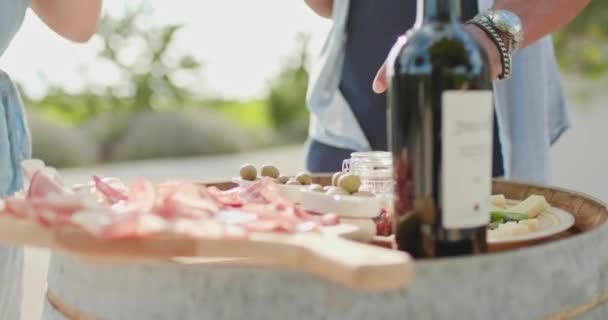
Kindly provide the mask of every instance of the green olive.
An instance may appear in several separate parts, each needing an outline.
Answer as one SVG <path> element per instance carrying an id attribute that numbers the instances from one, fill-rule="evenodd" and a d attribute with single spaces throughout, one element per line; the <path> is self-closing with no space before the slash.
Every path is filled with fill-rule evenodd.
<path id="1" fill-rule="evenodd" d="M 265 177 L 278 178 L 280 174 L 279 175 L 279 171 L 275 166 L 269 165 L 263 165 L 260 170 L 261 176 Z"/>
<path id="2" fill-rule="evenodd" d="M 284 175 L 280 176 L 276 179 L 282 184 L 285 184 L 291 179 L 287 176 L 282 176 Z"/>
<path id="3" fill-rule="evenodd" d="M 244 180 L 254 181 L 256 179 L 257 175 L 257 171 L 255 167 L 253 165 L 249 164 L 244 164 L 240 169 L 240 177 Z"/>
<path id="4" fill-rule="evenodd" d="M 359 191 L 352 194 L 353 196 L 364 197 L 375 197 L 375 195 L 373 193 L 365 191 Z"/>
<path id="5" fill-rule="evenodd" d="M 295 179 L 301 183 L 303 185 L 310 185 L 312 182 L 312 178 L 309 172 L 302 172 L 297 175 Z"/>
<path id="6" fill-rule="evenodd" d="M 298 181 L 294 179 L 290 179 L 286 184 L 287 185 L 300 185 L 302 184 Z"/>
<path id="7" fill-rule="evenodd" d="M 342 172 L 337 172 L 333 174 L 332 179 L 332 185 L 334 186 L 338 186 L 338 181 L 341 175 L 345 174 L 347 172 L 340 171 Z"/>
<path id="8" fill-rule="evenodd" d="M 307 188 L 311 191 L 318 192 L 322 192 L 324 191 L 322 186 L 318 184 L 312 184 Z"/>
<path id="9" fill-rule="evenodd" d="M 358 191 L 361 184 L 360 178 L 358 176 L 348 173 L 347 173 L 343 175 L 338 179 L 338 186 L 350 193 L 354 193 Z"/>
<path id="10" fill-rule="evenodd" d="M 339 187 L 330 187 L 326 192 L 326 194 L 331 195 L 349 195 L 349 193 L 345 190 Z"/>

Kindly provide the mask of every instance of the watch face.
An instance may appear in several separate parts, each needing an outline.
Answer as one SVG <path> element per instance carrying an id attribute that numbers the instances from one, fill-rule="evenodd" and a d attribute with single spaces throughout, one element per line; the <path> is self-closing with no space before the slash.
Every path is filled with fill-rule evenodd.
<path id="1" fill-rule="evenodd" d="M 500 30 L 508 33 L 512 35 L 516 41 L 520 41 L 523 36 L 523 32 L 521 22 L 518 16 L 509 11 L 503 10 L 499 10 L 492 13 L 492 20 L 496 27 Z"/>

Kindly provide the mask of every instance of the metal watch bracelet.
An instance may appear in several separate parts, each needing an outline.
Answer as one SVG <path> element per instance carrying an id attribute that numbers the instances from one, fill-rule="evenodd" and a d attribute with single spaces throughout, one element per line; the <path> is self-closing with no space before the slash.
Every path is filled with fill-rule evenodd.
<path id="1" fill-rule="evenodd" d="M 511 72 L 511 56 L 508 51 L 507 47 L 504 42 L 502 38 L 495 27 L 484 16 L 478 16 L 466 23 L 473 24 L 480 28 L 487 34 L 497 47 L 500 54 L 501 59 L 502 71 L 498 78 L 502 80 L 510 78 Z"/>

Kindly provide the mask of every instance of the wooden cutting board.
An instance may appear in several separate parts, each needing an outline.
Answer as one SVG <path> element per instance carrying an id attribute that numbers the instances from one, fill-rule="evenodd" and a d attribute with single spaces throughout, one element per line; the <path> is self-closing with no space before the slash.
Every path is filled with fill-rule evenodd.
<path id="1" fill-rule="evenodd" d="M 0 242 L 17 245 L 41 247 L 70 253 L 96 263 L 155 262 L 199 263 L 220 262 L 235 265 L 272 267 L 310 273 L 353 289 L 366 290 L 392 290 L 406 287 L 414 278 L 414 261 L 404 252 L 356 242 L 347 239 L 349 235 L 356 231 L 356 227 L 348 225 L 340 225 L 328 228 L 321 234 L 306 233 L 290 234 L 259 233 L 250 235 L 247 239 L 199 239 L 170 235 L 161 235 L 139 239 L 117 240 L 107 240 L 96 238 L 80 229 L 69 227 L 53 230 L 41 227 L 37 224 L 4 216 L 0 218 Z M 206 258 L 203 260 L 192 258 Z"/>

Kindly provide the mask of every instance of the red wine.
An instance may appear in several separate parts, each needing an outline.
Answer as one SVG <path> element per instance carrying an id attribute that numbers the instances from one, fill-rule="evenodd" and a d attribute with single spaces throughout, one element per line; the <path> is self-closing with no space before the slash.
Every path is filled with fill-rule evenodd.
<path id="1" fill-rule="evenodd" d="M 394 174 L 396 180 L 395 191 L 394 230 L 398 248 L 417 258 L 456 256 L 482 253 L 486 251 L 486 226 L 489 222 L 489 197 L 491 193 L 492 159 L 493 107 L 488 58 L 476 41 L 463 27 L 459 18 L 460 0 L 419 0 L 416 25 L 399 40 L 401 44 L 391 54 L 388 69 L 389 84 L 387 109 L 389 146 L 393 155 Z"/>

